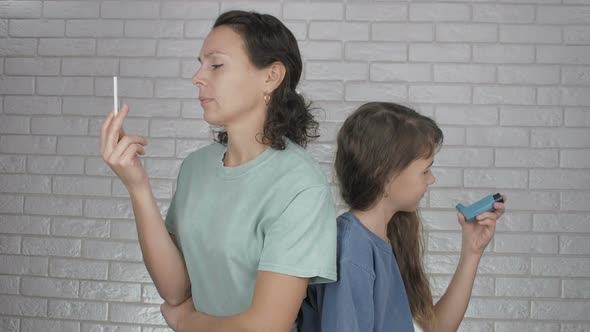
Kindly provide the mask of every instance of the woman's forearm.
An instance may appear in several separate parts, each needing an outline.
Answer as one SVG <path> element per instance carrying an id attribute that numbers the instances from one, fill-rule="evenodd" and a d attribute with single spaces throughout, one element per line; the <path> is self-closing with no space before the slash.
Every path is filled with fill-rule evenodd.
<path id="1" fill-rule="evenodd" d="M 131 201 L 135 215 L 138 236 L 143 256 L 144 262 L 151 277 L 160 295 L 164 300 L 172 305 L 177 305 L 181 303 L 190 296 L 190 282 L 183 258 L 178 249 L 172 240 L 165 226 L 151 189 L 148 182 L 148 185 L 130 190 Z"/>

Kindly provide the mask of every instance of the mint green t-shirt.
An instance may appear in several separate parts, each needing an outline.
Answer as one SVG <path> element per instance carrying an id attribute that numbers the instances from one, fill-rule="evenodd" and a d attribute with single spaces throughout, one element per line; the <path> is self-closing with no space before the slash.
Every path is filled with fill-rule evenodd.
<path id="1" fill-rule="evenodd" d="M 258 270 L 275 272 L 300 277 L 310 278 L 310 284 L 336 281 L 336 214 L 329 185 L 318 164 L 298 145 L 288 141 L 285 150 L 267 149 L 253 160 L 236 167 L 225 167 L 222 162 L 226 147 L 216 143 L 195 151 L 183 161 L 178 178 L 177 188 L 165 220 L 168 231 L 175 235 L 184 257 L 191 282 L 194 305 L 199 311 L 216 316 L 228 316 L 244 312 L 251 304 Z"/>

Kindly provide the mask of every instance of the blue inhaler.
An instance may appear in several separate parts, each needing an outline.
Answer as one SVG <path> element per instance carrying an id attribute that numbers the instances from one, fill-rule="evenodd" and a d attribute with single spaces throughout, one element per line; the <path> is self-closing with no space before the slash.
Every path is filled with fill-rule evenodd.
<path id="1" fill-rule="evenodd" d="M 474 203 L 468 206 L 464 206 L 462 203 L 457 204 L 456 209 L 464 215 L 467 221 L 472 221 L 480 214 L 486 212 L 491 212 L 495 210 L 493 206 L 495 202 L 503 202 L 502 195 L 499 193 L 489 195 Z"/>

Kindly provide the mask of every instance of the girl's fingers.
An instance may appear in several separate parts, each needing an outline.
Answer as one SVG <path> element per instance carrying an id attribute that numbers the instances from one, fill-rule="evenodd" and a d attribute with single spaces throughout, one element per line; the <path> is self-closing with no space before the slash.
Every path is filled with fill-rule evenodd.
<path id="1" fill-rule="evenodd" d="M 109 126 L 112 121 L 114 114 L 114 112 L 110 112 L 105 119 L 101 127 L 100 152 L 104 160 L 105 158 L 105 153 L 104 155 L 106 144 L 106 139 L 108 131 Z"/>
<path id="2" fill-rule="evenodd" d="M 476 220 L 480 221 L 486 219 L 491 219 L 496 220 L 498 216 L 495 212 L 484 212 L 476 217 Z"/>
<path id="3" fill-rule="evenodd" d="M 119 142 L 114 149 L 109 157 L 109 163 L 116 164 L 118 160 L 120 160 L 122 155 L 127 148 L 131 145 L 136 144 L 142 145 L 142 146 L 147 144 L 145 138 L 138 136 L 124 136 Z"/>
<path id="4" fill-rule="evenodd" d="M 105 152 L 107 155 L 111 155 L 120 137 L 119 136 L 120 131 L 129 111 L 128 107 L 125 103 L 116 117 L 115 115 L 110 125 L 107 129 Z"/>
<path id="5" fill-rule="evenodd" d="M 130 165 L 133 161 L 134 158 L 137 158 L 137 155 L 141 155 L 145 154 L 145 152 L 144 147 L 140 144 L 135 144 L 130 144 L 123 152 L 119 160 L 121 165 Z"/>

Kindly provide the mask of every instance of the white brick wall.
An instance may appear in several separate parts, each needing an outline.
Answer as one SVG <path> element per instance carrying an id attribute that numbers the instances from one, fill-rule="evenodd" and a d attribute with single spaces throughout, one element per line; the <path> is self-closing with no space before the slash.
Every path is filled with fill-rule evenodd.
<path id="1" fill-rule="evenodd" d="M 231 8 L 254 9 L 277 15 L 290 27 L 299 41 L 305 63 L 301 91 L 321 106 L 322 138 L 307 148 L 330 177 L 336 130 L 348 114 L 364 101 L 383 100 L 407 103 L 438 121 L 448 139 L 435 160 L 436 184 L 422 202 L 428 252 L 426 258 L 435 297 L 441 296 L 457 264 L 460 235 L 453 206 L 499 190 L 509 196 L 509 213 L 499 222 L 497 235 L 482 260 L 471 303 L 460 331 L 504 332 L 509 331 L 570 332 L 590 331 L 590 52 L 590 2 L 584 0 L 370 1 L 177 1 L 8 1 L 0 1 L 0 330 L 10 332 L 62 331 L 67 332 L 167 332 L 157 304 L 162 303 L 141 260 L 132 211 L 125 188 L 98 156 L 98 138 L 101 121 L 111 107 L 111 75 L 120 76 L 120 96 L 132 109 L 126 131 L 150 137 L 145 164 L 163 214 L 171 197 L 180 162 L 189 152 L 208 143 L 210 135 L 189 79 L 197 65 L 195 57 L 217 14 Z"/>

